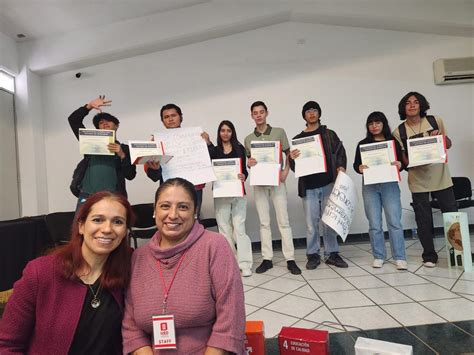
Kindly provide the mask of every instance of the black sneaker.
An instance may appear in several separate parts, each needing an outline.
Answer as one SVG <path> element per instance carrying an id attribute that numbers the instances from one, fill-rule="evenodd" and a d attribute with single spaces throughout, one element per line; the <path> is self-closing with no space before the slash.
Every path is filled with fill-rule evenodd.
<path id="1" fill-rule="evenodd" d="M 306 264 L 306 269 L 310 270 L 314 270 L 315 269 L 320 265 L 321 261 L 319 254 L 311 254 L 306 256 L 308 260 Z"/>
<path id="2" fill-rule="evenodd" d="M 326 260 L 325 262 L 326 264 L 335 266 L 341 268 L 348 268 L 348 264 L 341 258 L 337 252 L 332 252 Z"/>
<path id="3" fill-rule="evenodd" d="M 260 265 L 256 268 L 256 273 L 261 274 L 259 273 L 264 273 L 270 269 L 273 268 L 273 265 L 271 260 L 268 260 L 264 259 Z"/>
<path id="4" fill-rule="evenodd" d="M 297 265 L 294 260 L 288 260 L 287 263 L 287 268 L 290 272 L 290 273 L 294 275 L 298 275 L 301 274 L 301 270 Z"/>

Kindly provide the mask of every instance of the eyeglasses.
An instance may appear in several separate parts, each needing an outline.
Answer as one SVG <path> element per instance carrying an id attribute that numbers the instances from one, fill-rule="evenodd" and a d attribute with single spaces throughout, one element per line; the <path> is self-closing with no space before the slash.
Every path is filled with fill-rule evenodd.
<path id="1" fill-rule="evenodd" d="M 318 113 L 320 112 L 316 109 L 312 108 L 313 109 L 309 109 L 304 112 L 306 113 Z"/>

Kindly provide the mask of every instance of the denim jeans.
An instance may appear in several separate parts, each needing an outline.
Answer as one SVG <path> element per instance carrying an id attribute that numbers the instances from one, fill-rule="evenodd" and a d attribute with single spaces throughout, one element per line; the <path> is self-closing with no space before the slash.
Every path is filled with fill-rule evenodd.
<path id="1" fill-rule="evenodd" d="M 394 260 L 406 260 L 405 251 L 404 234 L 401 222 L 401 215 L 402 211 L 401 206 L 400 191 L 398 182 L 383 183 L 367 185 L 363 185 L 362 192 L 364 203 L 365 214 L 369 222 L 369 234 L 374 258 L 385 260 L 386 256 L 384 233 L 382 223 L 382 207 L 384 211 L 388 230 L 392 256 Z"/>
<path id="2" fill-rule="evenodd" d="M 321 217 L 334 185 L 332 183 L 325 186 L 318 188 L 306 190 L 306 195 L 303 199 L 303 205 L 307 229 L 307 255 L 316 254 L 320 254 L 320 235 L 319 233 Z M 331 252 L 338 252 L 339 248 L 337 240 L 337 233 L 323 223 L 321 223 L 324 245 L 324 255 L 328 257 Z"/>
<path id="3" fill-rule="evenodd" d="M 294 248 L 292 230 L 289 221 L 287 206 L 287 192 L 285 183 L 281 183 L 280 186 L 254 186 L 254 196 L 256 207 L 260 222 L 260 232 L 262 255 L 264 260 L 272 260 L 273 254 L 271 229 L 270 224 L 270 210 L 269 199 L 272 200 L 275 211 L 278 226 L 282 240 L 282 250 L 285 260 L 294 260 Z"/>
<path id="4" fill-rule="evenodd" d="M 245 225 L 247 201 L 245 197 L 227 197 L 223 198 L 215 198 L 214 201 L 216 221 L 217 221 L 219 232 L 225 236 L 237 258 L 238 263 L 241 270 L 251 269 L 253 264 L 252 247 L 250 238 L 246 233 Z"/>

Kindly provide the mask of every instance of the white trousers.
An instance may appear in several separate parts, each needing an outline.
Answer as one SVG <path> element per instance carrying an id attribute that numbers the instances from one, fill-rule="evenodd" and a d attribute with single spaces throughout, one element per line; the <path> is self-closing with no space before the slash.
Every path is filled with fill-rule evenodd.
<path id="1" fill-rule="evenodd" d="M 280 186 L 254 186 L 254 196 L 257 210 L 260 222 L 260 230 L 261 246 L 263 259 L 272 260 L 273 254 L 271 229 L 270 224 L 270 209 L 269 200 L 271 199 L 275 210 L 278 226 L 282 240 L 282 248 L 283 254 L 286 260 L 294 260 L 294 248 L 292 232 L 289 222 L 287 207 L 287 192 L 285 183 L 281 183 Z"/>
<path id="2" fill-rule="evenodd" d="M 228 197 L 224 198 L 215 198 L 214 203 L 215 211 L 219 232 L 225 236 L 237 258 L 237 261 L 241 270 L 250 269 L 252 268 L 253 261 L 251 241 L 247 234 L 245 229 L 246 211 L 247 202 L 245 197 Z"/>

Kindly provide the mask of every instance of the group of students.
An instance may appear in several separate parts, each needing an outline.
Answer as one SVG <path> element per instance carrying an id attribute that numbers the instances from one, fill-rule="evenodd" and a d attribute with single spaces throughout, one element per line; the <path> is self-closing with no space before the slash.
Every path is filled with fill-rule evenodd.
<path id="1" fill-rule="evenodd" d="M 130 161 L 128 147 L 116 141 L 108 147 L 117 154 L 106 157 L 85 156 L 75 182 L 79 197 L 69 243 L 29 263 L 18 281 L 0 322 L 0 353 L 25 353 L 152 354 L 168 347 L 176 347 L 180 354 L 244 354 L 245 309 L 242 276 L 251 276 L 252 258 L 251 243 L 245 231 L 246 201 L 244 197 L 215 199 L 216 217 L 221 234 L 206 230 L 198 221 L 202 188 L 180 178 L 173 178 L 161 183 L 155 195 L 155 219 L 157 231 L 150 241 L 132 254 L 126 239 L 135 217 L 127 199 L 124 179 L 134 179 L 137 171 Z M 273 202 L 282 239 L 283 252 L 290 272 L 298 275 L 301 271 L 295 263 L 292 233 L 288 217 L 285 181 L 300 153 L 297 149 L 291 150 L 284 130 L 267 124 L 268 108 L 259 100 L 251 105 L 251 115 L 256 125 L 255 130 L 245 138 L 244 145 L 239 143 L 234 125 L 229 121 L 222 121 L 218 129 L 217 146 L 212 145 L 206 132 L 201 135 L 208 145 L 211 158 L 241 158 L 251 170 L 258 162 L 251 154 L 250 141 L 280 141 L 286 163 L 280 173 L 280 186 L 254 186 L 254 194 L 260 225 L 263 261 L 255 270 L 259 274 L 272 268 L 272 239 L 270 230 L 269 199 Z M 301 109 L 306 128 L 294 138 L 321 134 L 328 172 L 299 177 L 298 194 L 302 198 L 307 227 L 307 269 L 315 269 L 321 263 L 319 230 L 321 213 L 327 201 L 338 173 L 346 169 L 346 152 L 336 133 L 321 124 L 322 109 L 316 101 L 309 101 Z M 358 143 L 353 166 L 358 173 L 371 168 L 362 164 L 359 149 L 360 144 L 394 140 L 398 159 L 391 163 L 399 169 L 407 169 L 408 163 L 406 140 L 415 137 L 445 135 L 447 149 L 451 146 L 442 118 L 426 115 L 429 105 L 423 94 L 409 92 L 399 103 L 400 124 L 392 133 L 383 112 L 371 112 L 366 121 L 367 136 Z M 438 260 L 433 241 L 429 193 L 438 199 L 442 212 L 456 212 L 456 205 L 447 163 L 408 168 L 408 185 L 412 193 L 416 220 L 422 245 L 424 267 L 434 267 Z M 373 267 L 382 267 L 386 257 L 382 220 L 382 209 L 386 217 L 393 258 L 398 269 L 407 270 L 401 216 L 400 190 L 397 182 L 363 185 L 362 190 L 374 258 Z M 322 224 L 325 263 L 339 267 L 347 267 L 347 263 L 339 256 L 336 232 Z M 101 96 L 72 114 L 69 119 L 76 136 L 84 118 L 91 109 L 99 109 L 111 103 Z M 182 112 L 175 104 L 162 107 L 161 118 L 166 128 L 179 128 L 182 121 Z M 119 120 L 101 111 L 93 120 L 95 127 L 101 129 L 118 129 Z M 148 177 L 161 181 L 161 166 L 157 163 L 151 163 L 145 167 Z M 243 169 L 240 179 L 245 182 L 248 169 Z"/>
<path id="2" fill-rule="evenodd" d="M 429 104 L 424 96 L 416 92 L 409 92 L 399 101 L 398 110 L 402 123 L 392 132 L 383 112 L 371 112 L 366 121 L 366 137 L 357 144 L 354 162 L 354 170 L 361 175 L 367 167 L 362 165 L 359 146 L 363 144 L 394 140 L 398 159 L 391 163 L 401 170 L 408 169 L 408 184 L 412 193 L 414 209 L 420 240 L 424 249 L 422 257 L 425 267 L 434 267 L 437 261 L 437 255 L 433 245 L 432 218 L 429 202 L 429 193 L 439 200 L 442 212 L 457 211 L 448 164 L 435 164 L 408 168 L 407 139 L 431 135 L 445 135 L 448 149 L 451 143 L 441 118 L 427 115 Z M 282 168 L 279 186 L 254 186 L 254 198 L 260 223 L 260 236 L 263 261 L 256 269 L 256 273 L 263 273 L 273 267 L 272 260 L 273 256 L 270 214 L 270 199 L 274 207 L 282 242 L 282 251 L 291 274 L 300 274 L 301 270 L 295 262 L 292 230 L 288 219 L 286 180 L 290 169 L 295 170 L 295 161 L 300 153 L 298 149 L 291 150 L 284 128 L 273 127 L 267 122 L 268 108 L 264 102 L 256 101 L 250 106 L 251 116 L 255 123 L 255 130 L 245 137 L 244 144 L 239 143 L 235 127 L 231 121 L 225 120 L 220 123 L 217 130 L 217 145 L 212 144 L 208 134 L 204 131 L 201 136 L 208 144 L 210 159 L 241 158 L 244 166 L 238 178 L 245 182 L 248 171 L 259 162 L 251 155 L 251 141 L 280 141 Z M 292 139 L 320 135 L 328 167 L 327 172 L 300 177 L 298 181 L 298 195 L 302 198 L 307 230 L 307 269 L 313 270 L 321 263 L 320 246 L 320 229 L 324 242 L 324 260 L 327 264 L 345 268 L 349 265 L 340 257 L 336 232 L 321 222 L 321 216 L 339 172 L 345 172 L 347 165 L 346 151 L 337 133 L 321 124 L 322 109 L 316 101 L 309 101 L 303 105 L 302 113 L 306 128 Z M 385 243 L 382 222 L 382 209 L 387 223 L 392 256 L 398 270 L 407 270 L 401 214 L 400 188 L 397 182 L 362 185 L 365 213 L 369 223 L 369 233 L 374 258 L 373 267 L 382 267 L 386 259 Z M 126 194 L 125 179 L 132 180 L 136 174 L 136 167 L 131 163 L 128 146 L 117 142 L 108 147 L 116 156 L 85 156 L 88 166 L 79 185 L 78 206 L 92 193 L 103 190 L 114 191 Z M 236 256 L 243 276 L 252 276 L 252 254 L 251 241 L 245 230 L 246 208 L 246 197 L 214 198 L 215 214 L 219 230 L 227 239 Z M 68 120 L 76 136 L 84 118 L 91 109 L 100 110 L 112 102 L 101 96 L 73 112 Z M 160 111 L 161 121 L 166 129 L 180 128 L 183 120 L 182 108 L 174 104 L 166 104 Z M 108 113 L 99 112 L 93 119 L 95 127 L 101 129 L 118 129 L 119 120 Z M 145 172 L 150 179 L 162 182 L 161 166 L 158 161 L 145 164 Z M 197 214 L 199 218 L 204 185 L 197 185 Z"/>

